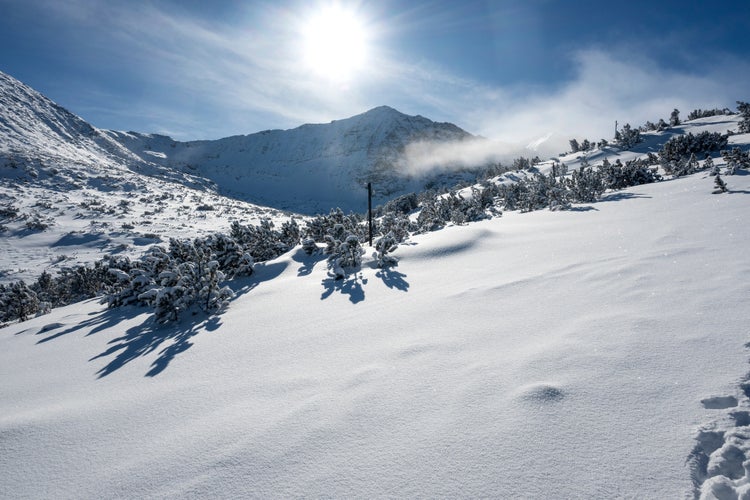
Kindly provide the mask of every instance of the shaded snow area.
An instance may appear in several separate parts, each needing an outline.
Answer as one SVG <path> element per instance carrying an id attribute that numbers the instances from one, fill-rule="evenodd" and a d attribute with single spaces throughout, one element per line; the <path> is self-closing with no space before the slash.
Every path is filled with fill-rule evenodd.
<path id="1" fill-rule="evenodd" d="M 726 176 L 731 193 L 712 195 L 713 179 L 704 173 L 606 194 L 600 202 L 561 212 L 507 213 L 498 218 L 418 236 L 396 249 L 399 267 L 380 271 L 366 258 L 361 270 L 341 282 L 329 279 L 323 255 L 308 256 L 299 248 L 257 267 L 253 276 L 230 282 L 237 295 L 224 314 L 209 318 L 197 316 L 169 326 L 157 326 L 144 308 L 109 309 L 91 300 L 0 330 L 0 494 L 5 498 L 269 498 L 311 497 L 680 498 L 735 498 L 749 489 L 750 405 L 747 375 L 750 280 L 748 217 L 750 213 L 750 175 Z"/>

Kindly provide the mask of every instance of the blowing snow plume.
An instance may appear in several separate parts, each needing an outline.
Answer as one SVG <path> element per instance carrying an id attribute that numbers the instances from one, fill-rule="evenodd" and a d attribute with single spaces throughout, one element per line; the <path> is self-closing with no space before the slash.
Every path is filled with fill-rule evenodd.
<path id="1" fill-rule="evenodd" d="M 551 140 L 554 134 L 548 134 L 527 144 L 527 145 L 479 137 L 467 140 L 442 142 L 420 140 L 408 144 L 399 160 L 400 170 L 406 174 L 418 177 L 438 172 L 454 171 L 500 163 L 506 165 L 510 165 L 514 159 L 523 156 L 539 156 L 544 159 L 563 150 Z"/>

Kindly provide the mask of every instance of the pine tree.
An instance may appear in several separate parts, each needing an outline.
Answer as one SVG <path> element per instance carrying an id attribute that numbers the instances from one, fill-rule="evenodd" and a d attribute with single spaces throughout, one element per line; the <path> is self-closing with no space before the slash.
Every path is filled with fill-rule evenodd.
<path id="1" fill-rule="evenodd" d="M 737 108 L 742 118 L 742 119 L 739 123 L 739 133 L 750 133 L 750 103 L 745 102 L 741 101 L 737 101 Z"/>
<path id="2" fill-rule="evenodd" d="M 358 238 L 353 235 L 348 235 L 331 254 L 328 260 L 329 274 L 336 279 L 344 279 L 347 275 L 347 269 L 355 269 L 361 266 L 361 258 L 365 251 L 361 246 Z"/>
<path id="3" fill-rule="evenodd" d="M 718 194 L 727 192 L 728 190 L 726 183 L 722 180 L 719 174 L 716 174 L 715 179 L 713 194 Z"/>
<path id="4" fill-rule="evenodd" d="M 671 114 L 670 119 L 670 126 L 674 127 L 679 125 L 681 124 L 679 116 L 679 110 L 675 108 Z"/>
<path id="5" fill-rule="evenodd" d="M 712 158 L 708 153 L 707 155 L 703 165 L 705 169 L 708 169 L 709 175 L 714 176 L 718 175 L 720 172 L 718 165 L 715 165 Z"/>
<path id="6" fill-rule="evenodd" d="M 375 246 L 376 252 L 372 255 L 376 258 L 377 267 L 382 268 L 397 265 L 398 260 L 390 254 L 397 248 L 398 244 L 393 234 L 389 232 L 389 233 L 377 240 Z"/>
<path id="7" fill-rule="evenodd" d="M 5 320 L 13 320 L 26 321 L 31 315 L 36 314 L 39 310 L 39 301 L 34 291 L 29 288 L 24 281 L 18 281 L 11 284 L 5 291 L 2 297 L 2 305 L 5 312 Z"/>
<path id="8" fill-rule="evenodd" d="M 636 128 L 632 128 L 627 122 L 618 133 L 616 137 L 617 142 L 622 148 L 627 150 L 631 148 L 638 143 L 642 141 L 640 134 L 640 131 Z"/>
<path id="9" fill-rule="evenodd" d="M 302 247 L 307 255 L 311 255 L 317 252 L 318 248 L 316 244 L 314 239 L 309 237 L 302 240 Z"/>

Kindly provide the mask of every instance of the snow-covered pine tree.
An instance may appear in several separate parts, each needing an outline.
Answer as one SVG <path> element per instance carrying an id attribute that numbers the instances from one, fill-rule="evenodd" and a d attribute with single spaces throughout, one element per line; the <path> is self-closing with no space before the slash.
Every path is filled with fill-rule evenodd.
<path id="1" fill-rule="evenodd" d="M 228 286 L 220 288 L 220 283 L 224 281 L 225 277 L 224 273 L 219 270 L 219 263 L 215 260 L 211 260 L 207 264 L 204 270 L 204 274 L 199 278 L 198 285 L 199 288 L 196 299 L 201 307 L 208 313 L 215 313 L 227 306 L 229 300 L 235 295 Z"/>
<path id="2" fill-rule="evenodd" d="M 714 164 L 713 160 L 710 154 L 706 154 L 706 156 L 703 167 L 708 170 L 709 175 L 714 176 L 718 175 L 720 172 L 718 165 Z"/>
<path id="3" fill-rule="evenodd" d="M 162 272 L 158 277 L 160 288 L 154 290 L 154 315 L 157 322 L 162 323 L 166 323 L 178 320 L 181 313 L 188 309 L 190 305 L 194 302 L 195 296 L 191 293 L 193 290 L 191 277 L 182 276 L 185 271 L 192 275 L 192 263 L 181 263 L 172 270 Z"/>
<path id="4" fill-rule="evenodd" d="M 567 210 L 571 208 L 571 204 L 569 198 L 569 193 L 563 181 L 559 180 L 552 175 L 550 175 L 548 179 L 548 187 L 547 194 L 549 210 L 553 211 L 562 210 Z"/>
<path id="5" fill-rule="evenodd" d="M 394 256 L 390 255 L 398 246 L 395 236 L 389 232 L 389 233 L 377 240 L 376 239 L 375 246 L 376 252 L 374 252 L 373 256 L 376 260 L 377 267 L 382 268 L 390 266 L 397 266 L 398 260 Z"/>
<path id="6" fill-rule="evenodd" d="M 711 192 L 714 194 L 719 194 L 727 192 L 728 190 L 726 183 L 721 179 L 720 174 L 716 173 L 714 180 L 714 190 Z"/>
<path id="7" fill-rule="evenodd" d="M 570 177 L 566 179 L 566 184 L 570 192 L 570 202 L 589 203 L 597 201 L 605 189 L 601 174 L 591 168 L 585 168 L 581 168 L 573 171 Z"/>
<path id="8" fill-rule="evenodd" d="M 750 133 L 750 103 L 745 102 L 741 101 L 737 101 L 737 108 L 742 118 L 738 125 L 739 133 Z"/>
<path id="9" fill-rule="evenodd" d="M 630 149 L 642 140 L 640 135 L 640 131 L 636 128 L 632 128 L 627 122 L 618 133 L 620 137 L 616 137 L 617 142 L 619 146 L 626 150 Z"/>
<path id="10" fill-rule="evenodd" d="M 240 246 L 234 239 L 227 235 L 222 233 L 218 233 L 207 236 L 206 241 L 211 257 L 218 262 L 221 270 L 228 276 L 232 277 L 238 274 L 243 263 L 243 258 L 245 253 Z M 243 266 L 243 271 L 248 271 Z"/>
<path id="11" fill-rule="evenodd" d="M 39 310 L 39 301 L 34 291 L 29 288 L 23 280 L 9 284 L 0 298 L 0 302 L 5 313 L 4 321 L 10 321 L 14 320 L 25 321 L 32 315 L 36 314 Z"/>
<path id="12" fill-rule="evenodd" d="M 332 228 L 330 228 L 324 238 L 325 246 L 324 253 L 331 255 L 337 252 L 342 242 L 347 236 L 347 232 L 342 223 L 335 223 Z"/>
<path id="13" fill-rule="evenodd" d="M 690 175 L 698 171 L 699 165 L 694 153 L 691 153 L 690 157 L 686 159 L 684 158 L 677 162 L 673 168 L 673 173 L 675 177 L 679 177 L 683 176 Z"/>
<path id="14" fill-rule="evenodd" d="M 679 110 L 675 108 L 672 112 L 670 116 L 670 126 L 674 127 L 679 125 L 681 124 L 679 116 Z"/>
<path id="15" fill-rule="evenodd" d="M 307 255 L 311 255 L 317 252 L 318 248 L 314 239 L 309 237 L 302 240 L 302 247 Z"/>
<path id="16" fill-rule="evenodd" d="M 48 303 L 50 308 L 57 305 L 58 300 L 55 281 L 51 275 L 51 274 L 44 270 L 37 280 L 30 286 L 37 296 L 41 303 Z"/>
<path id="17" fill-rule="evenodd" d="M 361 266 L 362 256 L 365 252 L 360 243 L 359 239 L 355 236 L 350 234 L 338 246 L 328 259 L 329 274 L 336 279 L 344 279 L 347 275 L 347 270 L 355 269 Z"/>
<path id="18" fill-rule="evenodd" d="M 411 223 L 408 217 L 403 215 L 390 212 L 386 212 L 379 221 L 379 232 L 383 235 L 391 233 L 398 243 L 405 241 L 409 236 L 411 229 Z"/>
<path id="19" fill-rule="evenodd" d="M 296 219 L 292 216 L 289 220 L 282 223 L 279 239 L 283 245 L 288 249 L 286 250 L 293 248 L 300 243 L 301 231 Z"/>

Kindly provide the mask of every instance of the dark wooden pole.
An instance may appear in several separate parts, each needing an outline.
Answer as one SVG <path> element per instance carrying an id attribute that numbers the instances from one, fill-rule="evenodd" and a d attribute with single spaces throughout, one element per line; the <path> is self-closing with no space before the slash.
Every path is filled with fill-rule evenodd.
<path id="1" fill-rule="evenodd" d="M 369 182 L 367 186 L 368 190 L 368 215 L 369 237 L 369 244 L 372 248 L 373 230 L 372 207 L 372 184 Z"/>

